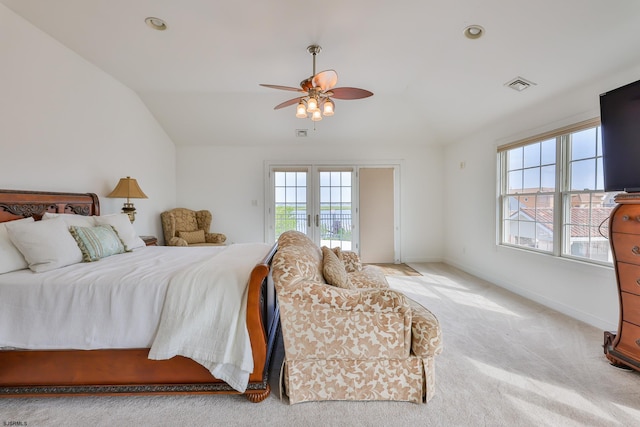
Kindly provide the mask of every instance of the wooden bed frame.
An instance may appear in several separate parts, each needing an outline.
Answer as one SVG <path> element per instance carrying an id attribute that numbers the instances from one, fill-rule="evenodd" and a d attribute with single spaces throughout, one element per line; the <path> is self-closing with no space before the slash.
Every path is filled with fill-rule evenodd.
<path id="1" fill-rule="evenodd" d="M 191 359 L 177 356 L 169 360 L 149 360 L 147 356 L 149 349 L 88 350 L 0 350 L 0 397 L 64 396 L 76 395 L 167 394 L 240 394 L 224 382 L 212 376 L 208 370 Z M 270 263 L 277 248 L 275 244 L 267 256 L 253 268 L 250 278 L 247 308 L 247 323 L 252 349 L 254 366 L 245 395 L 251 402 L 261 402 L 271 393 L 268 378 L 271 355 L 275 344 L 279 321 L 279 311 L 270 272 Z M 70 193 L 0 190 L 0 223 L 31 216 L 39 220 L 45 212 L 100 215 L 98 195 L 91 193 Z"/>

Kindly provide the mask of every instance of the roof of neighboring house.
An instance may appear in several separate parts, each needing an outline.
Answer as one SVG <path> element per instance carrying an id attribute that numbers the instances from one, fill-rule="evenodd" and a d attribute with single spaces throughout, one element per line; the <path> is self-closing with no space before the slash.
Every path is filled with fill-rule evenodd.
<path id="1" fill-rule="evenodd" d="M 591 221 L 589 221 L 590 210 L 586 207 L 575 207 L 570 209 L 571 215 L 571 237 L 588 237 L 590 233 L 589 227 L 600 227 L 600 232 L 604 237 L 608 236 L 608 219 L 612 209 L 610 208 L 597 207 L 591 209 Z M 538 223 L 552 232 L 553 230 L 553 209 L 549 208 L 531 209 L 533 208 L 523 208 L 513 214 L 512 218 L 518 215 L 524 215 L 532 220 L 537 219 Z"/>

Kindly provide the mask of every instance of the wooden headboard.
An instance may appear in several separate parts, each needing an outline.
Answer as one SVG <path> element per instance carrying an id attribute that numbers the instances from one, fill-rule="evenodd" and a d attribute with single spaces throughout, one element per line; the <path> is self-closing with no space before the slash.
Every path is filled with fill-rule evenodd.
<path id="1" fill-rule="evenodd" d="M 100 214 L 99 202 L 98 196 L 93 193 L 74 193 L 6 190 L 0 189 L 0 222 L 4 222 L 27 217 L 34 217 L 34 219 L 39 220 L 45 212 L 56 213 L 65 213 L 83 215 L 87 216 Z"/>

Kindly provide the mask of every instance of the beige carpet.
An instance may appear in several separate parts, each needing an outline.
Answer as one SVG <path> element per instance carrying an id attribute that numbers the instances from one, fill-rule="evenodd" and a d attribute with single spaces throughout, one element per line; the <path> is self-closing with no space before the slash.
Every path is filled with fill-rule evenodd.
<path id="1" fill-rule="evenodd" d="M 292 406 L 278 399 L 277 367 L 272 376 L 273 395 L 262 403 L 254 404 L 239 396 L 86 397 L 39 399 L 0 399 L 0 425 L 21 422 L 29 426 L 239 426 L 255 425 L 276 426 L 604 426 L 640 426 L 640 374 L 616 369 L 609 365 L 602 353 L 602 331 L 572 319 L 442 264 L 411 264 L 423 276 L 390 276 L 388 280 L 394 288 L 401 290 L 433 311 L 440 320 L 444 335 L 444 351 L 436 360 L 436 395 L 429 404 L 423 405 L 399 402 L 311 402 Z"/>

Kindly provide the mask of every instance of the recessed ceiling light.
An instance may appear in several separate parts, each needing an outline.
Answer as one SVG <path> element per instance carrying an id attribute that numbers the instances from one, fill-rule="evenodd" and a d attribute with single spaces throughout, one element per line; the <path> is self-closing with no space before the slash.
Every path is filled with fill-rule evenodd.
<path id="1" fill-rule="evenodd" d="M 469 25 L 471 26 L 467 26 L 464 30 L 464 36 L 470 39 L 477 39 L 481 37 L 484 33 L 485 31 L 483 27 L 478 25 Z"/>
<path id="2" fill-rule="evenodd" d="M 163 31 L 167 29 L 167 25 L 166 24 L 162 19 L 154 17 L 148 17 L 145 19 L 145 23 L 150 27 L 156 30 Z"/>

